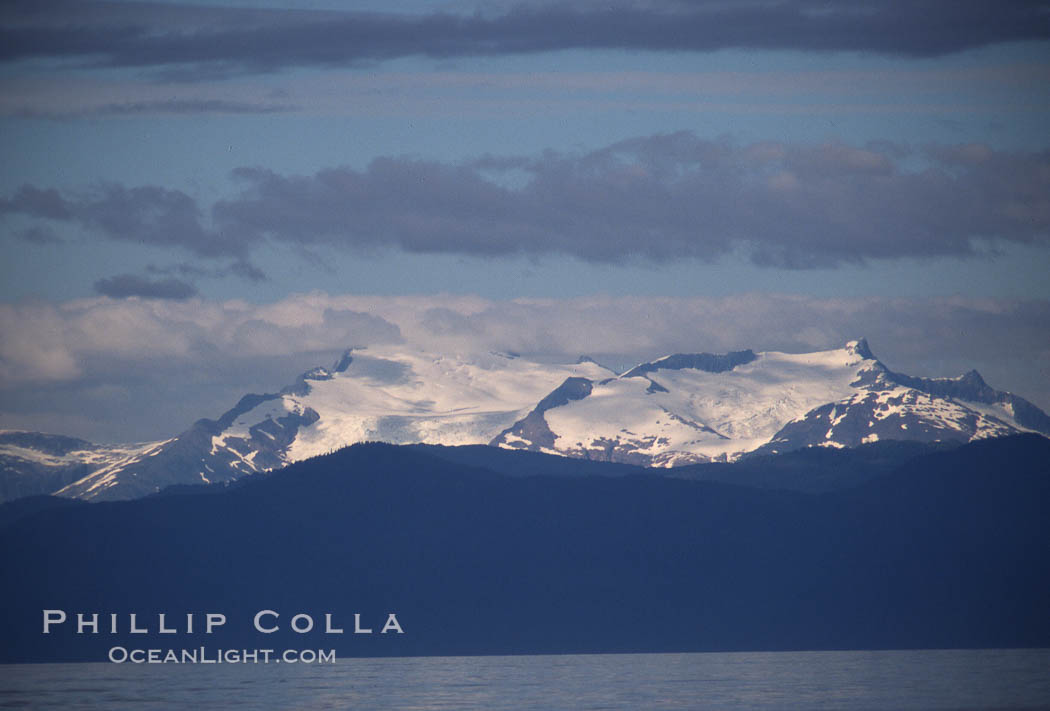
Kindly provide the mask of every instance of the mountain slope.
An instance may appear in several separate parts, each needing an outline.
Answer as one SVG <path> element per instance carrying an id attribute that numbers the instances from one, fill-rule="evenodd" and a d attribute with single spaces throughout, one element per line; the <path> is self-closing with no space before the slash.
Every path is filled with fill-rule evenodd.
<path id="1" fill-rule="evenodd" d="M 812 446 L 851 447 L 881 439 L 963 442 L 1029 430 L 1050 435 L 1050 418 L 1022 398 L 990 389 L 975 371 L 958 379 L 930 380 L 895 374 L 876 359 L 863 339 L 849 342 L 842 349 L 806 354 L 736 352 L 721 356 L 706 354 L 680 354 L 637 366 L 617 378 L 599 382 L 575 383 L 576 397 L 538 408 L 494 439 L 493 445 L 653 466 L 675 466 L 698 462 L 735 459 L 747 452 L 776 453 Z"/>
<path id="2" fill-rule="evenodd" d="M 439 356 L 406 349 L 373 348 L 345 353 L 332 368 L 316 368 L 300 376 L 295 383 L 276 393 L 244 396 L 238 404 L 216 420 L 199 420 L 187 431 L 123 467 L 119 472 L 101 468 L 58 491 L 60 495 L 93 500 L 120 499 L 145 495 L 171 485 L 222 482 L 322 454 L 356 442 L 425 443 L 452 445 L 485 444 L 497 433 L 525 415 L 534 404 L 565 378 L 579 375 L 594 379 L 614 378 L 614 373 L 590 361 L 567 365 L 533 363 L 510 354 L 492 353 L 467 356 Z"/>
<path id="3" fill-rule="evenodd" d="M 0 448 L 14 495 L 49 493 L 92 500 L 134 498 L 168 486 L 229 481 L 360 442 L 423 443 L 449 446 L 484 445 L 649 467 L 663 467 L 736 460 L 747 454 L 776 454 L 808 447 L 853 447 L 880 440 L 959 443 L 1028 431 L 1050 436 L 1050 417 L 1022 398 L 990 388 L 974 370 L 956 379 L 926 379 L 896 373 L 876 359 L 863 339 L 833 350 L 803 354 L 739 351 L 723 354 L 677 354 L 639 365 L 620 375 L 585 358 L 574 364 L 535 363 L 508 353 L 444 356 L 393 347 L 348 351 L 330 368 L 314 368 L 277 393 L 247 395 L 218 419 L 202 419 L 172 440 L 114 449 L 63 440 L 60 453 L 49 453 L 60 439 L 23 433 L 0 434 Z"/>
<path id="4" fill-rule="evenodd" d="M 909 376 L 891 371 L 877 361 L 856 384 L 857 392 L 840 401 L 823 405 L 790 422 L 757 452 L 776 453 L 814 446 L 851 447 L 861 443 L 890 439 L 904 439 L 923 442 L 952 441 L 961 442 L 1008 435 L 1021 431 L 1036 432 L 1050 436 L 1050 417 L 1023 398 L 990 388 L 975 369 L 957 378 L 928 379 Z"/>
<path id="5" fill-rule="evenodd" d="M 99 445 L 71 437 L 20 431 L 0 431 L 0 502 L 27 496 L 53 493 L 85 478 L 90 478 L 93 483 L 113 480 L 118 472 L 140 463 L 155 455 L 165 446 L 166 442 L 158 442 L 122 445 Z"/>

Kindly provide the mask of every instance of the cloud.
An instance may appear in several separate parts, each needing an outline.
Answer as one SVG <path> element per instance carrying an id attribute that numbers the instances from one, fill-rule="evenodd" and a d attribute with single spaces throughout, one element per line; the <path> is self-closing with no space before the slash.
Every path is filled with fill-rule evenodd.
<path id="1" fill-rule="evenodd" d="M 318 295 L 301 295 L 270 304 L 256 305 L 238 301 L 221 302 L 156 298 L 133 299 L 100 297 L 61 303 L 0 304 L 0 389 L 40 387 L 48 383 L 69 383 L 78 378 L 97 383 L 120 384 L 123 374 L 156 368 L 148 378 L 164 378 L 159 359 L 178 368 L 216 367 L 223 373 L 222 364 L 241 363 L 262 359 L 292 359 L 305 353 L 312 360 L 321 352 L 340 351 L 349 344 L 401 342 L 399 327 L 380 316 L 348 306 L 345 301 Z M 154 283 L 125 275 L 108 281 L 115 285 L 127 284 L 125 291 L 141 291 L 139 282 Z"/>
<path id="2" fill-rule="evenodd" d="M 95 281 L 94 288 L 97 293 L 116 299 L 121 299 L 131 297 L 138 297 L 150 299 L 160 299 L 180 301 L 188 299 L 198 294 L 196 287 L 184 281 L 173 278 L 158 280 L 152 280 L 129 274 L 121 274 Z"/>
<path id="3" fill-rule="evenodd" d="M 982 65 L 896 64 L 895 69 L 851 67 L 736 71 L 723 68 L 623 72 L 612 67 L 599 71 L 558 70 L 519 72 L 481 71 L 480 66 L 457 63 L 440 71 L 369 71 L 295 72 L 279 78 L 268 76 L 219 82 L 161 83 L 127 72 L 30 73 L 5 77 L 0 95 L 0 115 L 26 118 L 84 119 L 128 115 L 250 114 L 298 113 L 388 118 L 392 116 L 477 118 L 518 117 L 564 112 L 629 110 L 698 113 L 776 112 L 782 114 L 836 115 L 886 113 L 941 116 L 948 112 L 1030 113 L 1050 83 L 1050 67 L 1036 62 L 1011 62 Z M 949 132 L 957 132 L 961 123 L 933 118 Z"/>
<path id="4" fill-rule="evenodd" d="M 65 334 L 67 321 L 61 311 L 50 305 L 35 304 L 19 305 L 0 305 L 0 387 L 10 387 L 14 385 L 25 384 L 68 381 L 82 375 L 77 356 L 67 345 Z"/>
<path id="5" fill-rule="evenodd" d="M 16 235 L 21 239 L 32 244 L 43 245 L 52 245 L 65 243 L 63 239 L 54 233 L 54 231 L 40 226 L 34 227 L 19 231 Z"/>
<path id="6" fill-rule="evenodd" d="M 41 58 L 79 59 L 88 66 L 157 67 L 177 79 L 210 79 L 236 72 L 265 72 L 293 66 L 339 67 L 417 55 L 439 58 L 517 54 L 576 49 L 613 49 L 667 51 L 711 51 L 729 48 L 818 51 L 863 51 L 911 57 L 936 56 L 1001 42 L 1046 39 L 1050 34 L 1046 1 L 1036 0 L 992 4 L 984 0 L 916 0 L 909 2 L 826 3 L 819 0 L 742 0 L 730 3 L 713 0 L 659 2 L 521 3 L 504 12 L 464 14 L 432 13 L 411 15 L 386 13 L 269 10 L 61 0 L 7 3 L 2 12 L 3 28 L 0 32 L 0 61 Z"/>
<path id="7" fill-rule="evenodd" d="M 12 73 L 3 80 L 4 91 L 0 97 L 0 114 L 22 118 L 66 119 L 112 117 L 209 115 L 266 115 L 301 111 L 304 107 L 289 102 L 289 93 L 275 89 L 268 78 L 255 81 L 179 84 L 161 83 L 124 72 L 113 74 L 101 72 L 45 73 Z M 297 90 L 300 83 L 293 82 Z"/>
<path id="8" fill-rule="evenodd" d="M 212 210 L 215 223 L 234 244 L 257 244 L 266 240 L 367 251 L 391 246 L 410 252 L 482 256 L 563 254 L 594 262 L 622 263 L 640 257 L 657 263 L 681 259 L 712 261 L 739 250 L 760 265 L 801 268 L 907 257 L 974 256 L 975 242 L 1045 244 L 1050 233 L 1050 152 L 1000 152 L 984 146 L 932 146 L 920 149 L 884 142 L 864 146 L 767 143 L 744 145 L 701 139 L 688 132 L 632 139 L 584 154 L 547 153 L 529 158 L 487 158 L 468 164 L 453 165 L 402 158 L 381 158 L 360 171 L 347 168 L 323 170 L 311 176 L 286 176 L 260 169 L 240 169 L 236 175 L 247 188 L 238 197 L 218 202 Z M 509 187 L 498 182 L 502 172 L 525 177 L 518 187 Z"/>
<path id="9" fill-rule="evenodd" d="M 565 255 L 596 263 L 624 263 L 641 258 L 657 264 L 685 258 L 711 262 L 736 252 L 758 265 L 809 269 L 879 259 L 977 256 L 1004 244 L 1046 245 L 1050 234 L 1050 151 L 1001 151 L 982 145 L 936 145 L 915 147 L 883 141 L 863 145 L 764 143 L 741 145 L 684 132 L 633 138 L 587 153 L 546 152 L 533 157 L 488 157 L 459 165 L 392 156 L 375 159 L 365 169 L 331 168 L 306 176 L 284 175 L 258 167 L 235 170 L 242 192 L 205 208 L 183 192 L 155 186 L 129 187 L 109 184 L 75 196 L 27 185 L 0 203 L 0 212 L 79 224 L 110 239 L 176 248 L 207 258 L 230 258 L 244 265 L 252 252 L 272 243 L 364 253 L 393 248 L 411 253 L 468 255 L 481 257 Z M 241 276 L 259 276 L 246 265 Z"/>
<path id="10" fill-rule="evenodd" d="M 185 262 L 181 262 L 173 265 L 161 266 L 152 264 L 146 265 L 147 273 L 167 276 L 175 274 L 186 277 L 222 278 L 233 275 L 256 283 L 266 281 L 268 278 L 266 274 L 250 263 L 245 261 L 236 261 L 225 267 L 205 267 Z"/>
<path id="11" fill-rule="evenodd" d="M 332 364 L 345 347 L 395 344 L 440 353 L 510 350 L 532 357 L 570 361 L 585 353 L 619 369 L 673 352 L 723 352 L 745 348 L 802 352 L 839 347 L 848 339 L 866 335 L 876 354 L 891 368 L 914 375 L 946 377 L 977 368 L 992 386 L 1015 392 L 1050 410 L 1050 300 L 1017 301 L 958 298 L 920 299 L 864 298 L 842 299 L 789 295 L 747 294 L 715 298 L 619 297 L 498 301 L 454 295 L 373 296 L 309 293 L 265 305 L 242 302 L 86 299 L 59 304 L 0 305 L 0 426 L 48 428 L 90 438 L 116 441 L 171 436 L 201 416 L 216 417 L 246 392 L 274 392 L 311 366 Z M 92 421 L 73 431 L 62 429 L 89 411 Z M 165 408 L 156 408 L 157 393 L 164 393 Z"/>
<path id="12" fill-rule="evenodd" d="M 31 185 L 23 186 L 9 198 L 0 198 L 0 215 L 20 215 L 47 220 L 77 224 L 113 240 L 167 247 L 178 247 L 203 257 L 244 256 L 249 246 L 225 240 L 221 234 L 207 229 L 202 222 L 201 209 L 193 199 L 182 191 L 153 186 L 131 187 L 110 183 L 73 195 L 64 195 L 53 189 L 41 189 Z"/>
<path id="13" fill-rule="evenodd" d="M 189 99 L 128 101 L 107 103 L 70 109 L 68 106 L 59 110 L 50 110 L 28 107 L 13 110 L 13 115 L 23 118 L 57 118 L 152 115 L 215 114 L 269 114 L 296 111 L 298 107 L 286 104 L 244 102 L 213 99 Z"/>

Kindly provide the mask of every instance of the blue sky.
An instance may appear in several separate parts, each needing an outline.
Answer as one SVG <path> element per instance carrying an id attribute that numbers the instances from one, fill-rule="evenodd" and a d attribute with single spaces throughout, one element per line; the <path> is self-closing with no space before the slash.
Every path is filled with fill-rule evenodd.
<path id="1" fill-rule="evenodd" d="M 223 409 L 244 389 L 272 390 L 346 346 L 392 337 L 426 348 L 509 348 L 551 357 L 587 350 L 627 363 L 671 350 L 818 349 L 864 334 L 888 366 L 916 374 L 949 377 L 976 366 L 990 382 L 1050 408 L 1050 228 L 1050 12 L 1046 2 L 823 3 L 807 0 L 761 2 L 455 3 L 211 3 L 88 2 L 10 3 L 0 11 L 5 50 L 0 53 L 0 239 L 4 268 L 0 297 L 0 426 L 64 432 L 107 441 L 161 437 Z M 279 335 L 296 320 L 317 330 L 286 342 Z M 171 391 L 172 402 L 159 413 L 148 394 Z M 583 321 L 595 326 L 590 342 L 579 338 Z M 492 325 L 516 320 L 518 331 Z"/>

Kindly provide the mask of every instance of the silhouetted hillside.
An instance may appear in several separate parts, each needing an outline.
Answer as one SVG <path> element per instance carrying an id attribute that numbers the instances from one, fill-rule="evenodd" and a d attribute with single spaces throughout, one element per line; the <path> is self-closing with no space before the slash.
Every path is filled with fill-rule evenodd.
<path id="1" fill-rule="evenodd" d="M 203 496 L 174 493 L 135 501 L 47 508 L 19 516 L 0 530 L 0 559 L 8 576 L 0 621 L 4 661 L 78 659 L 103 661 L 110 646 L 140 647 L 337 648 L 342 655 L 1032 646 L 1050 645 L 1050 520 L 1050 440 L 1020 435 L 913 458 L 893 473 L 848 490 L 817 495 L 648 476 L 510 476 L 449 461 L 420 448 L 362 444 Z M 224 612 L 229 622 L 216 634 L 126 635 L 127 615 L 134 611 L 155 633 L 157 613 L 166 612 L 169 625 L 189 613 Z M 41 634 L 42 609 L 79 612 L 120 613 L 122 634 L 74 634 L 72 622 Z M 346 635 L 290 634 L 286 624 L 296 613 L 309 613 L 320 626 L 327 611 Z M 282 632 L 264 636 L 252 630 L 252 616 L 264 608 L 279 611 Z M 389 612 L 396 613 L 405 634 L 378 634 Z M 355 612 L 376 634 L 352 635 Z"/>

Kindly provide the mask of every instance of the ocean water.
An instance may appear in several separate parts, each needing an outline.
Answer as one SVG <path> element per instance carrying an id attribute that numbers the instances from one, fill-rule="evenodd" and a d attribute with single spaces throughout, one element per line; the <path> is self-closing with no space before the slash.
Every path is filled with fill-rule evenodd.
<path id="1" fill-rule="evenodd" d="M 65 709 L 375 709 L 484 709 L 489 710 L 640 709 L 1050 709 L 1050 650 L 929 650 L 925 651 L 886 651 L 585 655 L 339 659 L 333 664 L 234 664 L 212 665 L 52 664 L 0 666 L 0 708 Z"/>

